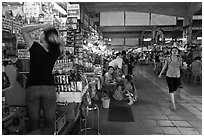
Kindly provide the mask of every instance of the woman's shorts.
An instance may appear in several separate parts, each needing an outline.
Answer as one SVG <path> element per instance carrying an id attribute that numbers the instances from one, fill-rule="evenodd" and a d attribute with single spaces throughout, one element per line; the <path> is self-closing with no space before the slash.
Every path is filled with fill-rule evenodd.
<path id="1" fill-rule="evenodd" d="M 169 93 L 174 93 L 172 92 L 176 91 L 180 84 L 180 78 L 172 77 L 170 77 L 166 76 L 166 79 L 169 90 Z"/>

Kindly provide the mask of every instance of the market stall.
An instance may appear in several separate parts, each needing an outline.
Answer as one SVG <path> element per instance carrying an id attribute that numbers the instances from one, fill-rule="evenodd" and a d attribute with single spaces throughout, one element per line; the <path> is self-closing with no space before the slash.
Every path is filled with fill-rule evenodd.
<path id="1" fill-rule="evenodd" d="M 40 23 L 51 22 L 58 30 L 61 38 L 65 44 L 64 55 L 57 60 L 54 67 L 53 72 L 57 98 L 56 125 L 55 134 L 69 134 L 69 133 L 77 120 L 80 116 L 80 109 L 84 101 L 96 96 L 96 91 L 100 90 L 101 86 L 102 69 L 103 69 L 102 63 L 103 55 L 100 51 L 105 49 L 103 43 L 103 37 L 94 24 L 92 20 L 79 5 L 69 5 L 67 8 L 66 16 L 60 17 L 60 13 L 55 10 L 56 6 L 53 2 L 39 2 L 27 3 L 25 2 L 20 8 L 24 9 L 25 16 L 22 15 L 22 19 L 19 23 L 12 18 L 4 17 L 2 22 L 3 26 L 2 28 L 3 38 L 3 48 L 2 52 L 3 56 L 2 62 L 3 66 L 3 90 L 2 98 L 3 100 L 2 120 L 3 128 L 3 134 L 46 134 L 45 131 L 36 131 L 28 133 L 27 125 L 28 119 L 25 100 L 25 88 L 27 77 L 29 74 L 29 58 L 30 60 L 29 52 L 25 44 L 20 31 L 22 26 L 29 24 L 36 24 Z M 31 34 L 36 40 L 39 41 L 39 37 L 42 32 L 40 30 Z"/>

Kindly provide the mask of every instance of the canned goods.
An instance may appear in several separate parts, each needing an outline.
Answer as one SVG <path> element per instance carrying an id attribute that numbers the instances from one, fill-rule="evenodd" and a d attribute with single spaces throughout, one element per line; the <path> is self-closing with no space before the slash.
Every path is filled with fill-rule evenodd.
<path id="1" fill-rule="evenodd" d="M 62 84 L 66 84 L 65 77 L 65 75 L 62 75 Z"/>
<path id="2" fill-rule="evenodd" d="M 68 92 L 72 91 L 71 90 L 71 85 L 66 86 L 68 87 Z"/>
<path id="3" fill-rule="evenodd" d="M 59 84 L 62 84 L 62 76 L 59 76 Z"/>
<path id="4" fill-rule="evenodd" d="M 64 85 L 61 85 L 61 92 L 64 92 Z"/>
<path id="5" fill-rule="evenodd" d="M 70 91 L 69 86 L 70 85 L 66 85 L 67 87 L 67 92 L 69 92 Z"/>
<path id="6" fill-rule="evenodd" d="M 58 85 L 57 84 L 58 92 L 61 92 L 61 87 L 62 86 Z"/>
<path id="7" fill-rule="evenodd" d="M 66 75 L 64 75 L 63 78 L 64 84 L 67 84 L 66 77 Z"/>
<path id="8" fill-rule="evenodd" d="M 64 85 L 64 92 L 67 92 L 68 88 L 67 90 L 67 85 Z"/>
<path id="9" fill-rule="evenodd" d="M 57 84 L 61 83 L 60 82 L 60 76 L 57 76 Z"/>
<path id="10" fill-rule="evenodd" d="M 65 80 L 66 80 L 66 84 L 70 83 L 69 82 L 68 75 L 66 75 Z"/>
<path id="11" fill-rule="evenodd" d="M 77 89 L 77 82 L 74 82 L 74 90 L 76 93 Z"/>

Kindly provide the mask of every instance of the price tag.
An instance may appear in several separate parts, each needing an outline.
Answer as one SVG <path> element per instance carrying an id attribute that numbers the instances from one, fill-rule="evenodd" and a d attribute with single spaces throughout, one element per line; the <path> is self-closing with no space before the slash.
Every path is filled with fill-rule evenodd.
<path id="1" fill-rule="evenodd" d="M 30 59 L 30 54 L 28 49 L 19 49 L 18 52 L 18 59 Z"/>

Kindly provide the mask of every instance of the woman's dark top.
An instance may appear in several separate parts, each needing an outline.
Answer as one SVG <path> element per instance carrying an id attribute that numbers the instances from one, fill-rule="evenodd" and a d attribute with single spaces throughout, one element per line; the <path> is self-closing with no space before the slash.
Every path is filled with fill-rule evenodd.
<path id="1" fill-rule="evenodd" d="M 55 50 L 57 51 L 50 52 L 52 51 L 47 52 L 38 42 L 34 42 L 32 46 L 29 50 L 30 54 L 30 71 L 26 86 L 26 88 L 30 86 L 43 85 L 53 85 L 54 83 L 54 78 L 52 74 L 53 67 L 55 63 L 55 62 L 60 55 L 60 49 Z"/>

